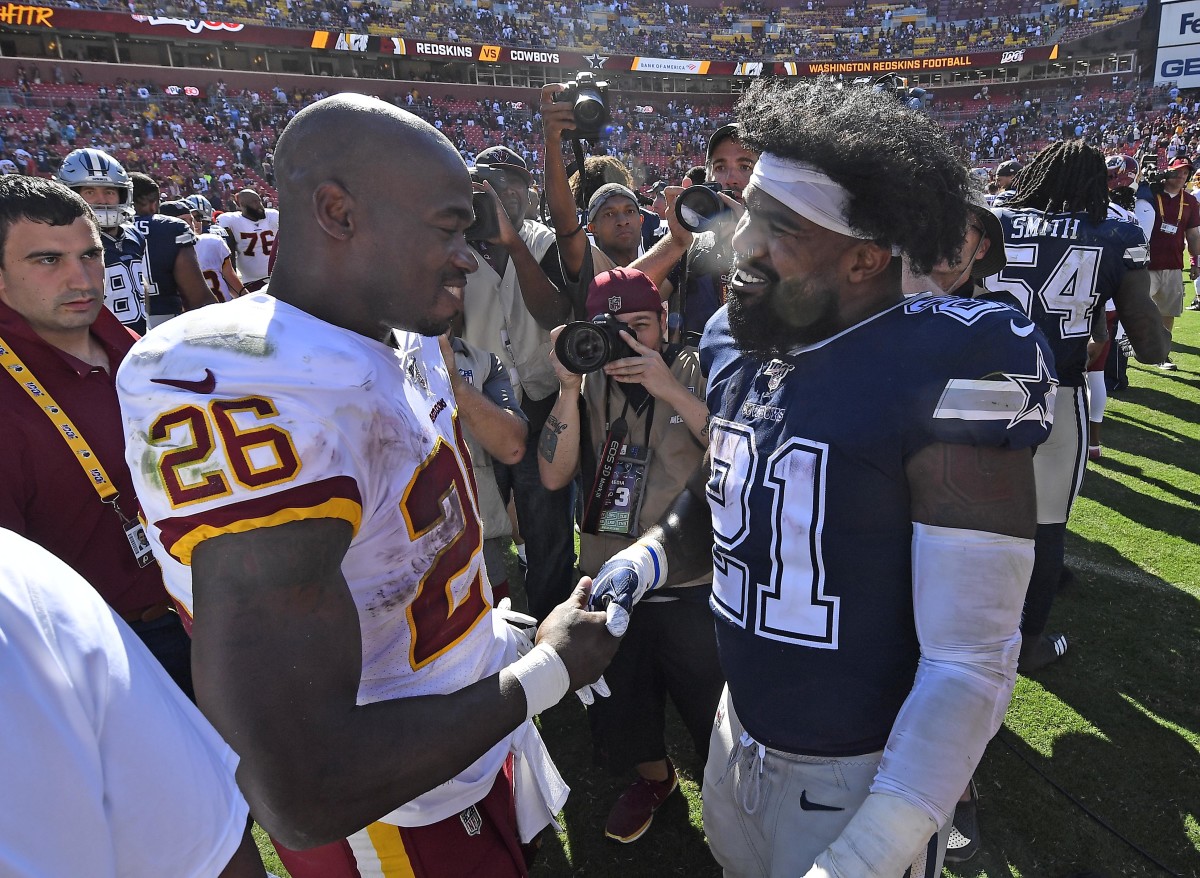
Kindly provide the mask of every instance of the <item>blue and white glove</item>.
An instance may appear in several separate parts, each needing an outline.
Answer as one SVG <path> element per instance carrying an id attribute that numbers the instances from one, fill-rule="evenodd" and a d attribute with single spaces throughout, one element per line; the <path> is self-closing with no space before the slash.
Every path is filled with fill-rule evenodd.
<path id="1" fill-rule="evenodd" d="M 613 636 L 622 637 L 627 630 L 631 608 L 647 592 L 662 585 L 667 577 L 667 562 L 665 548 L 656 540 L 644 538 L 633 545 L 619 552 L 606 562 L 594 579 L 589 600 L 589 609 L 607 611 L 606 627 Z"/>

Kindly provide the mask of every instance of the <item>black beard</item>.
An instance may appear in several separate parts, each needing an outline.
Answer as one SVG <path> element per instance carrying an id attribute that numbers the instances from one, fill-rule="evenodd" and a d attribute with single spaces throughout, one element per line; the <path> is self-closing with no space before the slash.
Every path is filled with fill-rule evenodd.
<path id="1" fill-rule="evenodd" d="M 244 216 L 254 222 L 258 222 L 264 219 L 266 215 L 264 208 L 243 207 L 241 211 Z"/>
<path id="2" fill-rule="evenodd" d="M 766 293 L 753 305 L 746 305 L 735 295 L 730 296 L 728 306 L 729 325 L 736 345 L 741 352 L 749 356 L 766 360 L 782 356 L 801 342 L 772 309 L 772 298 L 777 287 L 773 285 L 771 290 Z"/>

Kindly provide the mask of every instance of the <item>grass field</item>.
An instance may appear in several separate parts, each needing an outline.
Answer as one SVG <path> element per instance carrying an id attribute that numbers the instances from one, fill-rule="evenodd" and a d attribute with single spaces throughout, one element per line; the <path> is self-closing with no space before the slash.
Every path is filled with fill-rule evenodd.
<path id="1" fill-rule="evenodd" d="M 1068 632 L 1072 646 L 1066 658 L 1029 678 L 1020 678 L 1002 733 L 991 743 L 977 776 L 984 847 L 971 863 L 945 873 L 956 878 L 1062 878 L 1090 868 L 1106 876 L 1200 875 L 1200 313 L 1185 311 L 1175 330 L 1175 374 L 1131 363 L 1129 388 L 1110 398 L 1104 429 L 1104 458 L 1090 467 L 1070 525 L 1066 557 L 1078 578 L 1056 601 L 1050 629 Z M 586 718 L 576 700 L 569 698 L 541 718 L 543 732 L 573 792 L 563 815 L 564 834 L 545 843 L 535 876 L 718 876 L 707 850 L 700 821 L 698 780 L 701 771 L 679 722 L 674 721 L 672 755 L 680 769 L 685 796 L 672 796 L 642 840 L 626 847 L 604 841 L 602 828 L 608 810 L 627 782 L 592 768 Z M 1117 832 L 1165 865 L 1162 869 L 1117 837 Z M 268 846 L 264 858 L 284 875 Z"/>

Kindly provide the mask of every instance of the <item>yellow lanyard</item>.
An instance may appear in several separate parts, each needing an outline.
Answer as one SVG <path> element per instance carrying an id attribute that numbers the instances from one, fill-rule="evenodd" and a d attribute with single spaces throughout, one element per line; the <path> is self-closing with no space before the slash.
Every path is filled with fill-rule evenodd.
<path id="1" fill-rule="evenodd" d="M 104 502 L 113 506 L 124 523 L 127 520 L 115 503 L 119 495 L 97 457 L 71 420 L 2 337 L 0 335 L 0 364 L 17 383 L 43 411 L 70 448 L 88 479 Z"/>
<path id="2" fill-rule="evenodd" d="M 1184 191 L 1181 191 L 1178 196 L 1180 200 L 1176 227 L 1180 226 L 1182 221 L 1182 216 L 1184 208 Z M 1165 219 L 1161 193 L 1156 193 L 1157 204 L 1159 216 Z"/>

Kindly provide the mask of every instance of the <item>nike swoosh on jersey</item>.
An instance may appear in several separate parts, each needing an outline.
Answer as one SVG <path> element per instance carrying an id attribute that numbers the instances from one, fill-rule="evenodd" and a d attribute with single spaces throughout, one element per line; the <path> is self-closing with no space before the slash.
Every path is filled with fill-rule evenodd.
<path id="1" fill-rule="evenodd" d="M 1023 328 L 1018 326 L 1014 321 L 1010 321 L 1010 326 L 1014 334 L 1020 337 L 1028 337 L 1036 327 L 1031 323 Z"/>
<path id="2" fill-rule="evenodd" d="M 150 379 L 151 383 L 155 383 L 201 394 L 210 394 L 215 390 L 216 380 L 212 370 L 205 368 L 205 378 L 198 380 L 170 379 Z"/>
<path id="3" fill-rule="evenodd" d="M 801 809 L 807 811 L 828 811 L 833 812 L 846 810 L 843 808 L 810 801 L 807 797 L 806 790 L 802 790 L 800 801 Z"/>

